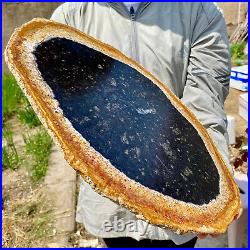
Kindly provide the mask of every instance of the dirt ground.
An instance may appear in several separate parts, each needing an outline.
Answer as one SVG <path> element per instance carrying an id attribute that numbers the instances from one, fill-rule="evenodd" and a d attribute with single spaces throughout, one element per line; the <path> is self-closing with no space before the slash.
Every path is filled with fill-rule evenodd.
<path id="1" fill-rule="evenodd" d="M 53 204 L 48 199 L 48 193 L 43 181 L 36 183 L 32 182 L 27 168 L 29 161 L 28 156 L 24 158 L 24 145 L 23 134 L 29 130 L 19 122 L 16 118 L 12 118 L 8 122 L 13 132 L 13 140 L 19 155 L 22 159 L 20 168 L 14 171 L 10 169 L 2 170 L 2 240 L 3 238 L 2 247 L 44 247 L 45 245 L 53 234 Z M 33 129 L 30 133 L 35 132 L 37 129 Z"/>
<path id="2" fill-rule="evenodd" d="M 15 171 L 13 171 L 8 169 L 4 171 L 2 176 L 3 180 L 2 187 L 2 240 L 3 238 L 2 247 L 44 247 L 49 238 L 53 233 L 53 227 L 52 223 L 53 219 L 52 212 L 52 204 L 48 203 L 46 191 L 43 184 L 38 184 L 34 185 L 29 178 L 27 169 L 21 168 Z"/>
<path id="3" fill-rule="evenodd" d="M 75 172 L 64 159 L 62 151 L 54 144 L 51 151 L 48 170 L 45 177 L 38 182 L 31 181 L 28 168 L 30 161 L 29 157 L 25 152 L 25 145 L 23 135 L 27 133 L 32 134 L 37 131 L 38 127 L 33 129 L 29 129 L 20 123 L 18 119 L 15 117 L 10 119 L 7 123 L 13 133 L 13 140 L 18 153 L 21 159 L 20 167 L 16 170 L 7 169 L 2 172 L 2 206 L 3 222 L 2 226 L 3 236 L 2 246 L 7 247 L 54 247 L 56 243 L 56 247 L 73 247 L 68 242 L 70 233 L 75 230 L 75 188 L 76 184 L 75 179 Z"/>

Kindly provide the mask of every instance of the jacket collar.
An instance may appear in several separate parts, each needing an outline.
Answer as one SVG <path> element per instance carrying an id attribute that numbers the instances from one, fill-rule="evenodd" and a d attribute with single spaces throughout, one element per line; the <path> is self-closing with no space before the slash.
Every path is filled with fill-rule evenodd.
<path id="1" fill-rule="evenodd" d="M 130 14 L 128 10 L 125 5 L 121 2 L 107 2 L 107 4 L 117 11 L 119 13 L 124 16 L 130 16 Z M 136 16 L 140 15 L 143 11 L 151 2 L 141 2 L 135 14 Z"/>

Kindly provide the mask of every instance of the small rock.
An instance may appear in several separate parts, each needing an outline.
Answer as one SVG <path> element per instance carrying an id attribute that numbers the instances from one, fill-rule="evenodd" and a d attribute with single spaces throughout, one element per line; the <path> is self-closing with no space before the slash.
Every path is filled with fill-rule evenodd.
<path id="1" fill-rule="evenodd" d="M 61 243 L 48 243 L 47 246 L 49 248 L 66 248 L 67 246 Z"/>
<path id="2" fill-rule="evenodd" d="M 79 248 L 95 248 L 97 247 L 99 242 L 98 243 L 98 239 L 89 239 L 91 240 L 80 239 L 79 242 Z"/>

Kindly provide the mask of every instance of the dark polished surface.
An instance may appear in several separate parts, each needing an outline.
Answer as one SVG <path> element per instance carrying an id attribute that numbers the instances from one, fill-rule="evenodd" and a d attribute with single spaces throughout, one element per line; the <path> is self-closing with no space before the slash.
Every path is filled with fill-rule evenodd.
<path id="1" fill-rule="evenodd" d="M 65 116 L 69 119 L 73 126 L 90 144 L 116 167 L 130 178 L 154 190 L 182 201 L 198 204 L 207 203 L 219 194 L 219 177 L 218 172 L 203 142 L 195 129 L 175 108 L 160 89 L 148 79 L 132 68 L 99 52 L 78 43 L 62 38 L 54 38 L 39 44 L 34 52 L 41 75 L 53 91 L 56 98 L 59 102 Z"/>

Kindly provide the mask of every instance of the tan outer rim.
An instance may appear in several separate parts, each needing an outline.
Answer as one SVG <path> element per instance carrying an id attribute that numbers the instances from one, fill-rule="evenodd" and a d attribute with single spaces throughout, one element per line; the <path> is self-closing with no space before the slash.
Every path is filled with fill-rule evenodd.
<path id="1" fill-rule="evenodd" d="M 44 19 L 37 18 L 15 30 L 7 46 L 5 53 L 5 58 L 8 65 L 41 120 L 55 140 L 63 150 L 65 158 L 75 170 L 79 172 L 82 176 L 97 192 L 126 207 L 137 214 L 138 218 L 145 219 L 151 223 L 162 227 L 171 229 L 180 234 L 189 232 L 217 234 L 225 232 L 228 226 L 239 212 L 241 205 L 239 191 L 223 159 L 206 130 L 191 111 L 162 83 L 141 66 L 112 47 L 97 40 L 71 27 Z M 162 90 L 170 101 L 185 118 L 191 122 L 196 129 L 203 140 L 208 150 L 214 161 L 220 175 L 220 194 L 208 204 L 198 205 L 183 202 L 161 194 L 145 187 L 128 178 L 114 167 L 110 162 L 93 149 L 85 139 L 72 127 L 70 123 L 63 115 L 58 103 L 53 97 L 53 93 L 43 80 L 37 68 L 32 52 L 36 44 L 53 37 L 65 37 L 86 45 L 104 53 L 105 54 L 131 66 L 147 77 Z"/>

